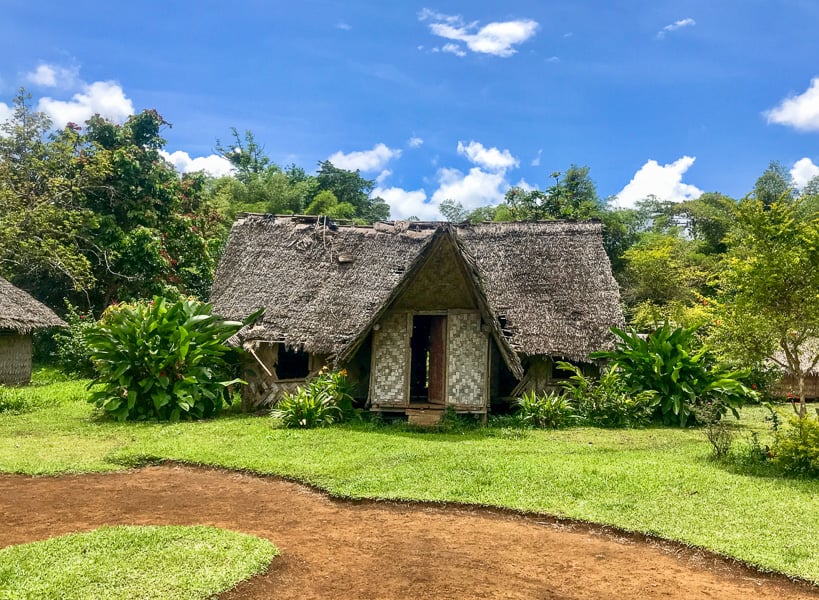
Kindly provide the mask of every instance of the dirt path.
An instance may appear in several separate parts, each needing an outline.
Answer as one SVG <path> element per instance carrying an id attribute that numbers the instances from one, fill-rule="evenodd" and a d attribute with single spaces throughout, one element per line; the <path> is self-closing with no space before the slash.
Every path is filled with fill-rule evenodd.
<path id="1" fill-rule="evenodd" d="M 247 532 L 272 540 L 282 552 L 266 575 L 256 577 L 223 596 L 227 598 L 562 598 L 819 598 L 817 588 L 763 575 L 719 558 L 704 555 L 670 544 L 620 537 L 596 527 L 540 522 L 535 518 L 476 509 L 371 502 L 355 503 L 333 500 L 296 483 L 222 471 L 167 465 L 120 473 L 46 478 L 0 475 L 0 547 L 110 524 L 205 524 Z"/>

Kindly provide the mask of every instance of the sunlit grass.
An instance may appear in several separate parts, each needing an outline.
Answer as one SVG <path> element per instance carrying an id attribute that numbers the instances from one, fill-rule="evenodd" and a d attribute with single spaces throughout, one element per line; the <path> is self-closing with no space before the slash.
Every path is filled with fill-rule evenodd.
<path id="1" fill-rule="evenodd" d="M 819 520 L 810 517 L 819 513 L 819 481 L 777 478 L 763 468 L 751 471 L 711 460 L 709 445 L 700 431 L 656 427 L 638 430 L 609 430 L 581 427 L 555 431 L 480 429 L 456 434 L 411 432 L 397 428 L 360 425 L 304 431 L 273 428 L 271 419 L 236 415 L 210 421 L 173 424 L 119 424 L 99 419 L 89 405 L 75 399 L 21 415 L 0 414 L 0 471 L 36 474 L 114 470 L 156 459 L 168 459 L 286 476 L 317 485 L 338 496 L 463 502 L 508 507 L 612 525 L 700 546 L 771 569 L 819 582 Z M 764 444 L 770 434 L 763 407 L 746 408 L 737 430 L 738 444 L 747 443 L 755 430 Z"/>
<path id="2" fill-rule="evenodd" d="M 256 537 L 211 527 L 127 527 L 103 527 L 91 532 L 66 535 L 32 543 L 0 549 L 0 598 L 50 600 L 83 600 L 91 598 L 120 599 L 204 599 L 232 588 L 239 582 L 265 570 L 278 552 L 270 542 Z"/>

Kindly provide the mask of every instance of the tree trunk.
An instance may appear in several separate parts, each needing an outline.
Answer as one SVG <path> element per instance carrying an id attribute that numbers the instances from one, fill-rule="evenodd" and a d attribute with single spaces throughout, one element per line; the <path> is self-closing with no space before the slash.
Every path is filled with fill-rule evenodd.
<path id="1" fill-rule="evenodd" d="M 804 380 L 805 376 L 801 369 L 799 371 L 799 406 L 798 410 L 794 403 L 794 409 L 800 419 L 804 418 L 807 414 L 807 410 L 806 403 L 804 395 Z"/>

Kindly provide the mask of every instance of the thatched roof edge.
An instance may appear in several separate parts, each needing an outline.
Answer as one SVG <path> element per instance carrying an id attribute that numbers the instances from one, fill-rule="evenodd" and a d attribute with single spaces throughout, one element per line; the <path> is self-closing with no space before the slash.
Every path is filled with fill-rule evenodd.
<path id="1" fill-rule="evenodd" d="M 36 330 L 52 327 L 67 327 L 66 323 L 61 319 L 49 308 L 24 291 L 18 288 L 6 280 L 0 277 L 0 330 L 9 330 L 21 335 L 26 335 Z"/>

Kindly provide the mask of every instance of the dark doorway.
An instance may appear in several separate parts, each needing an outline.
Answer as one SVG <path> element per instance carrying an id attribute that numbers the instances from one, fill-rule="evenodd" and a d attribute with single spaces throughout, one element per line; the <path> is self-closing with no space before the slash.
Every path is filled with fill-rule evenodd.
<path id="1" fill-rule="evenodd" d="M 410 343 L 411 349 L 410 401 L 444 405 L 445 381 L 446 341 L 446 317 L 433 315 L 415 315 L 413 319 L 413 330 Z"/>
<path id="2" fill-rule="evenodd" d="M 278 351 L 278 358 L 276 366 L 276 373 L 279 380 L 299 379 L 303 379 L 307 377 L 309 373 L 309 354 L 302 351 L 288 349 L 280 345 Z"/>

